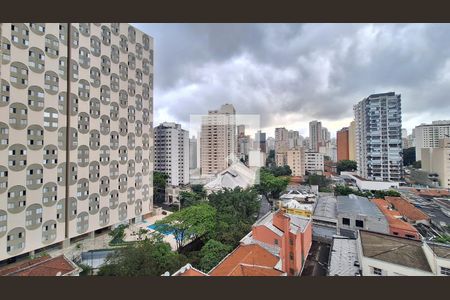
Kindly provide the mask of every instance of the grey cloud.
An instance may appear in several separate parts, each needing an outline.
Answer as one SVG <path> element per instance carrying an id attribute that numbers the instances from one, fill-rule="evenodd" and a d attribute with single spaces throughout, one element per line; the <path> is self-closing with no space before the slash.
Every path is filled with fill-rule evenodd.
<path id="1" fill-rule="evenodd" d="M 420 119 L 417 115 L 430 116 L 444 116 L 449 113 L 450 71 L 450 25 L 444 24 L 137 24 L 141 29 L 154 37 L 155 49 L 155 115 L 159 110 L 169 112 L 174 121 L 188 122 L 190 114 L 201 114 L 218 107 L 225 102 L 232 102 L 239 113 L 260 113 L 263 127 L 270 127 L 280 123 L 280 116 L 296 114 L 300 122 L 318 119 L 334 121 L 352 116 L 352 108 L 355 103 L 371 93 L 394 91 L 402 94 L 404 117 L 404 123 L 414 127 L 407 120 L 408 116 Z M 430 122 L 428 118 L 420 122 Z"/>

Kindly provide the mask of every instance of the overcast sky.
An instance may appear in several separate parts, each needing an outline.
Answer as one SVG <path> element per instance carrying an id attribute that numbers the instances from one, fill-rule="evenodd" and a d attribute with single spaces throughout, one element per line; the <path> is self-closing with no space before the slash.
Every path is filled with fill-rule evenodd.
<path id="1" fill-rule="evenodd" d="M 421 123 L 450 118 L 450 25 L 444 24 L 133 24 L 154 38 L 154 125 L 167 120 L 177 122 L 188 128 L 190 114 L 204 114 L 226 102 L 234 105 L 238 114 L 260 114 L 262 128 L 270 136 L 274 136 L 274 127 L 283 127 L 300 131 L 301 135 L 308 136 L 308 122 L 317 119 L 335 135 L 336 130 L 348 125 L 353 117 L 353 105 L 370 94 L 393 91 L 402 95 L 403 126 L 410 133 L 412 128 Z"/>

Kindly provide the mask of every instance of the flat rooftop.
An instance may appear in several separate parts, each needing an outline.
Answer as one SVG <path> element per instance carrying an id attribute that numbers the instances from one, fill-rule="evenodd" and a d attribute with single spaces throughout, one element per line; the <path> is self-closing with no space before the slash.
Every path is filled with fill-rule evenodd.
<path id="1" fill-rule="evenodd" d="M 357 241 L 354 239 L 343 238 L 339 237 L 334 237 L 331 252 L 331 256 L 329 266 L 329 276 L 355 276 L 359 271 L 359 267 L 354 265 L 356 261 L 359 261 L 357 251 Z"/>
<path id="2" fill-rule="evenodd" d="M 438 257 L 446 259 L 450 259 L 450 245 L 442 244 L 438 243 L 428 242 L 427 244 Z"/>
<path id="3" fill-rule="evenodd" d="M 347 196 L 337 196 L 337 210 L 338 214 L 341 213 L 348 213 L 361 214 L 366 215 L 384 219 L 385 217 L 375 204 L 369 201 L 367 198 L 354 195 L 355 194 L 351 194 Z"/>
<path id="4" fill-rule="evenodd" d="M 337 219 L 337 200 L 335 196 L 323 196 L 318 198 L 315 209 L 314 210 L 314 216 L 328 218 L 333 219 Z"/>
<path id="5" fill-rule="evenodd" d="M 421 241 L 398 237 L 385 234 L 361 230 L 359 231 L 363 255 L 366 257 L 382 261 L 428 272 L 432 272 L 430 266 L 423 250 Z"/>

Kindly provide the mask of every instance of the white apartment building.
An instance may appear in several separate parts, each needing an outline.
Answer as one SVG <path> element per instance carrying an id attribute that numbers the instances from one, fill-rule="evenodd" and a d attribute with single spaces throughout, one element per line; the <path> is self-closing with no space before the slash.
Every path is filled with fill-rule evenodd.
<path id="1" fill-rule="evenodd" d="M 402 143 L 401 134 L 402 123 L 401 112 L 401 95 L 391 92 L 387 93 L 374 94 L 364 99 L 354 106 L 355 121 L 356 129 L 356 157 L 358 168 L 358 175 L 368 180 L 389 181 L 400 181 L 403 176 Z"/>
<path id="2" fill-rule="evenodd" d="M 441 187 L 450 188 L 450 138 L 444 138 L 439 141 L 438 147 L 430 148 L 422 148 L 421 154 L 422 158 L 422 169 L 430 173 L 437 173 L 439 176 L 439 180 Z"/>
<path id="3" fill-rule="evenodd" d="M 416 157 L 416 161 L 422 160 L 422 149 L 426 149 L 435 148 L 439 147 L 439 141 L 444 138 L 450 136 L 450 120 L 442 120 L 438 121 L 433 121 L 432 124 L 422 124 L 415 127 L 414 132 L 415 141 Z"/>
<path id="4" fill-rule="evenodd" d="M 304 152 L 304 157 L 305 169 L 303 170 L 314 173 L 315 172 L 323 172 L 324 170 L 324 156 L 322 153 L 314 152 Z"/>
<path id="5" fill-rule="evenodd" d="M 297 148 L 288 150 L 287 153 L 287 164 L 290 168 L 292 172 L 292 176 L 304 176 L 305 174 L 305 162 L 304 151 L 303 147 L 299 147 Z"/>
<path id="6" fill-rule="evenodd" d="M 0 261 L 55 245 L 68 246 L 73 239 L 119 223 L 135 220 L 153 210 L 153 124 L 153 38 L 127 24 L 119 23 L 0 23 L 0 47 L 1 51 L 0 80 L 0 145 L 0 236 Z"/>
<path id="7" fill-rule="evenodd" d="M 235 110 L 232 104 L 223 104 L 219 110 L 213 110 L 209 111 L 207 116 L 202 117 L 200 144 L 200 165 L 202 175 L 215 175 L 228 167 L 236 159 L 237 153 L 236 123 Z"/>
<path id="8" fill-rule="evenodd" d="M 171 122 L 165 122 L 154 128 L 155 138 L 155 163 L 154 167 L 155 171 L 159 171 L 168 175 L 168 184 L 175 186 L 184 185 L 189 183 L 189 132 L 181 128 L 181 125 Z"/>

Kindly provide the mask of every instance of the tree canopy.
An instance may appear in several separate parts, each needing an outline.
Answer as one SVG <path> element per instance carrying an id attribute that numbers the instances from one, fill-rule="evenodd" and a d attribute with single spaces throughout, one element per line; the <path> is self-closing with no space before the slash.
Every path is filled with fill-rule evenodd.
<path id="1" fill-rule="evenodd" d="M 187 263 L 186 257 L 175 252 L 171 252 L 171 246 L 167 243 L 163 242 L 161 238 L 150 238 L 129 245 L 116 251 L 108 257 L 105 264 L 100 267 L 98 275 L 101 276 L 161 276 L 165 271 L 174 272 Z"/>
<path id="2" fill-rule="evenodd" d="M 209 232 L 213 231 L 215 225 L 214 221 L 216 216 L 216 209 L 206 203 L 199 203 L 199 204 L 191 206 L 171 214 L 159 221 L 155 222 L 155 230 L 162 232 L 170 232 L 174 234 L 177 246 L 177 250 L 184 246 L 187 241 L 195 239 L 204 235 Z"/>
<path id="3" fill-rule="evenodd" d="M 405 166 L 409 166 L 416 162 L 416 156 L 415 147 L 409 147 L 411 148 L 403 149 L 403 165 Z"/>
<path id="4" fill-rule="evenodd" d="M 204 245 L 200 251 L 199 256 L 201 257 L 198 266 L 202 271 L 207 272 L 211 270 L 215 266 L 229 253 L 231 252 L 233 248 L 218 241 L 211 239 Z"/>
<path id="5" fill-rule="evenodd" d="M 337 164 L 337 172 L 339 173 L 343 171 L 353 171 L 357 170 L 357 162 L 352 160 L 339 160 Z"/>
<path id="6" fill-rule="evenodd" d="M 165 188 L 167 183 L 167 179 L 170 177 L 166 174 L 161 172 L 155 171 L 154 170 L 153 177 L 153 183 L 155 194 L 155 203 L 160 203 L 164 202 L 165 194 Z"/>
<path id="7" fill-rule="evenodd" d="M 255 187 L 259 192 L 267 197 L 271 196 L 276 199 L 279 198 L 280 194 L 286 189 L 289 183 L 289 179 L 282 177 L 278 177 L 263 167 L 260 171 L 260 183 Z"/>

